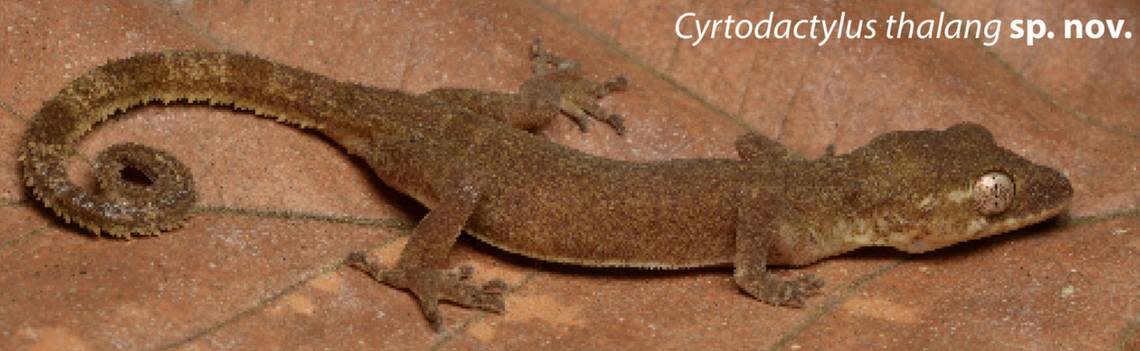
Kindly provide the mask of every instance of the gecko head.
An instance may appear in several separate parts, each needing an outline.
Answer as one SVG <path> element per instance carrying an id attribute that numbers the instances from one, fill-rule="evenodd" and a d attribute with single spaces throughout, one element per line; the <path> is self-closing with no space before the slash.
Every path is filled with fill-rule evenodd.
<path id="1" fill-rule="evenodd" d="M 870 199 L 864 199 L 863 203 L 879 204 L 880 211 L 876 220 L 888 229 L 875 235 L 874 245 L 892 246 L 907 252 L 924 252 L 958 243 L 1014 230 L 1043 221 L 1060 213 L 1068 206 L 1073 190 L 1066 177 L 1056 170 L 1036 164 L 996 144 L 988 130 L 978 124 L 962 123 L 942 131 L 907 131 L 884 134 L 867 145 L 862 157 L 872 175 Z"/>

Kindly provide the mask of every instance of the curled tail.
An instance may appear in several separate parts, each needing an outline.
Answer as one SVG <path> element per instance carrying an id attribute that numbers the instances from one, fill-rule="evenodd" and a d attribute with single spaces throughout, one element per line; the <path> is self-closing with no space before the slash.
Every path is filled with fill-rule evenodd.
<path id="1" fill-rule="evenodd" d="M 20 158 L 24 180 L 38 199 L 67 221 L 74 222 L 96 234 L 105 233 L 115 237 L 128 238 L 132 235 L 152 235 L 181 226 L 196 199 L 192 177 L 185 166 L 169 154 L 147 146 L 130 143 L 117 144 L 100 152 L 96 159 L 95 173 L 99 189 L 93 194 L 69 181 L 66 170 L 67 159 L 75 153 L 75 143 L 96 124 L 117 112 L 154 101 L 170 102 L 180 100 L 232 106 L 301 126 L 322 129 L 331 117 L 354 100 L 351 85 L 245 54 L 173 51 L 158 53 L 149 53 L 107 63 L 70 82 L 60 93 L 46 102 L 33 118 L 20 148 Z M 131 179 L 126 174 L 139 171 L 144 179 Z"/>

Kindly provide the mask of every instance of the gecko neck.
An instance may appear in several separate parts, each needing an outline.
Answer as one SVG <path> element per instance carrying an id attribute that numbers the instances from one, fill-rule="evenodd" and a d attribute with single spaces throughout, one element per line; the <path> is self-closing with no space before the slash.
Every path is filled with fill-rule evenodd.
<path id="1" fill-rule="evenodd" d="M 811 161 L 792 162 L 776 168 L 775 174 L 770 174 L 767 186 L 778 191 L 784 203 L 777 230 L 785 242 L 778 244 L 773 264 L 807 265 L 826 257 L 838 255 L 866 246 L 893 246 L 911 239 L 927 228 L 917 218 L 921 217 L 911 206 L 905 206 L 907 196 L 884 190 L 865 169 L 863 160 L 850 154 Z"/>

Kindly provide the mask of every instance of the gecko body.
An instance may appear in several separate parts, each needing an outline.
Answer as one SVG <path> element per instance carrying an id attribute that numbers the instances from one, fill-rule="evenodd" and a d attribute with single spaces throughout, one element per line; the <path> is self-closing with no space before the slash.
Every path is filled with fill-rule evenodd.
<path id="1" fill-rule="evenodd" d="M 503 311 L 503 283 L 495 279 L 481 286 L 467 282 L 470 270 L 447 268 L 447 256 L 461 230 L 502 249 L 533 258 L 578 265 L 670 269 L 707 266 L 733 266 L 736 284 L 747 294 L 774 305 L 799 306 L 823 285 L 811 275 L 784 279 L 768 271 L 767 265 L 803 265 L 866 246 L 891 246 L 915 254 L 1015 229 L 1055 216 L 1067 206 L 1072 190 L 1066 178 L 1055 170 L 1035 164 L 997 145 L 988 131 L 976 124 L 961 124 L 942 130 L 888 132 L 848 154 L 805 161 L 764 135 L 746 134 L 735 142 L 741 159 L 693 159 L 633 162 L 595 157 L 545 140 L 527 132 L 541 127 L 563 112 L 585 129 L 589 118 L 601 120 L 620 133 L 626 130 L 621 118 L 601 110 L 595 100 L 626 85 L 622 78 L 597 84 L 584 78 L 575 62 L 546 53 L 537 43 L 533 48 L 535 74 L 515 94 L 462 89 L 439 89 L 418 95 L 342 82 L 245 54 L 178 51 L 144 54 L 109 62 L 72 81 L 38 110 L 20 148 L 23 176 L 34 195 L 61 217 L 93 232 L 123 238 L 179 228 L 196 198 L 190 171 L 173 156 L 147 146 L 129 143 L 115 145 L 98 155 L 95 171 L 100 189 L 93 193 L 70 182 L 64 165 L 82 134 L 115 112 L 153 101 L 185 100 L 227 105 L 321 132 L 367 163 L 383 182 L 431 209 L 415 228 L 395 267 L 381 267 L 357 253 L 349 262 L 384 283 L 413 292 L 430 323 L 439 327 L 438 300 L 493 311 Z M 131 182 L 121 175 L 129 168 L 143 173 L 147 182 Z"/>

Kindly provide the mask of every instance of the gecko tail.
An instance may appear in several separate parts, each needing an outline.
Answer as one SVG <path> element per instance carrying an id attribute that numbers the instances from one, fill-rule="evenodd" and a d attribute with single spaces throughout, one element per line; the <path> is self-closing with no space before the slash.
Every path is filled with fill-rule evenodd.
<path id="1" fill-rule="evenodd" d="M 134 143 L 119 143 L 100 151 L 96 158 L 94 172 L 98 188 L 95 193 L 89 192 L 68 180 L 65 162 L 73 151 L 50 145 L 26 145 L 21 156 L 26 183 L 30 186 L 34 195 L 49 208 L 66 221 L 74 223 L 98 235 L 105 233 L 113 237 L 128 238 L 132 236 L 156 235 L 163 231 L 173 230 L 182 226 L 196 200 L 193 180 L 187 167 L 171 155 L 161 150 Z"/>
<path id="2" fill-rule="evenodd" d="M 45 103 L 32 119 L 20 149 L 21 168 L 26 185 L 30 187 L 34 196 L 67 222 L 73 222 L 97 235 L 108 234 L 113 237 L 128 238 L 134 235 L 153 235 L 182 226 L 195 202 L 194 183 L 188 168 L 170 154 L 152 147 L 131 143 L 116 144 L 98 153 L 94 168 L 98 189 L 91 191 L 78 186 L 67 177 L 68 159 L 75 154 L 75 143 L 96 124 L 119 112 L 155 101 L 168 102 L 176 101 L 199 102 L 233 107 L 275 117 L 280 121 L 306 128 L 323 129 L 331 114 L 343 113 L 342 108 L 353 104 L 358 97 L 344 93 L 344 83 L 245 54 L 191 51 L 167 51 L 143 54 L 108 62 L 78 77 Z"/>

